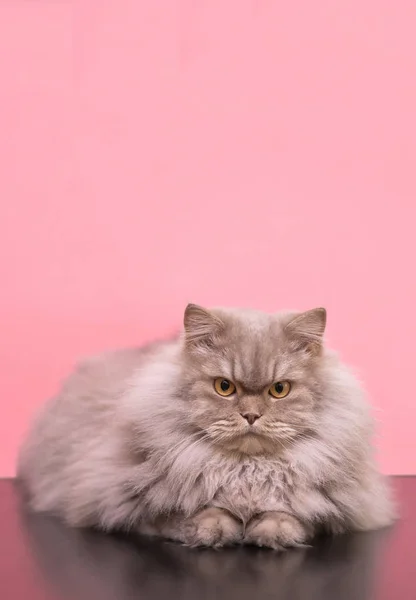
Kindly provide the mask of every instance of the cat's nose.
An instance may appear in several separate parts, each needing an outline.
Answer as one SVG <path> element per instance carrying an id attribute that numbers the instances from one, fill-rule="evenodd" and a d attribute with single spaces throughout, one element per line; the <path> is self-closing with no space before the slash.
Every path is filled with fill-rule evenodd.
<path id="1" fill-rule="evenodd" d="M 247 413 L 240 413 L 243 418 L 247 420 L 250 425 L 253 425 L 254 423 L 261 415 L 257 413 L 249 412 L 245 412 Z"/>

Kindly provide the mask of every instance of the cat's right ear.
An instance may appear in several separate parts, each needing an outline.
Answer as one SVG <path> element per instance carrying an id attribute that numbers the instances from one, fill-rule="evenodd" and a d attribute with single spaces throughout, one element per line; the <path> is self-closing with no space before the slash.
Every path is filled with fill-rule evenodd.
<path id="1" fill-rule="evenodd" d="M 323 308 L 316 308 L 297 315 L 285 326 L 285 331 L 291 339 L 295 342 L 297 347 L 307 350 L 313 354 L 317 354 L 321 350 L 326 323 L 326 310 Z"/>
<path id="2" fill-rule="evenodd" d="M 220 335 L 224 328 L 224 324 L 219 317 L 203 307 L 193 304 L 188 304 L 185 311 L 184 318 L 185 339 L 186 343 L 192 346 L 196 346 L 201 345 L 206 347 L 214 344 L 216 338 Z"/>

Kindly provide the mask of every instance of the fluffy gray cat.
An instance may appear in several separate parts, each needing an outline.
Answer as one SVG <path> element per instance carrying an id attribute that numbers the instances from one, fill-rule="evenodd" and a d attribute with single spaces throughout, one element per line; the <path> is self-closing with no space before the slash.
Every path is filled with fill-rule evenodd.
<path id="1" fill-rule="evenodd" d="M 125 529 L 172 539 L 191 546 L 219 546 L 236 543 L 246 543 L 278 549 L 305 544 L 320 529 L 331 533 L 382 528 L 394 520 L 394 509 L 386 482 L 375 467 L 371 443 L 372 421 L 360 387 L 348 369 L 322 344 L 327 312 L 321 308 L 301 313 L 280 313 L 271 315 L 255 311 L 231 309 L 208 310 L 191 304 L 185 310 L 184 333 L 178 339 L 144 348 L 111 353 L 84 361 L 40 415 L 20 453 L 18 472 L 29 494 L 33 510 L 55 513 L 72 526 L 95 526 L 106 530 Z"/>

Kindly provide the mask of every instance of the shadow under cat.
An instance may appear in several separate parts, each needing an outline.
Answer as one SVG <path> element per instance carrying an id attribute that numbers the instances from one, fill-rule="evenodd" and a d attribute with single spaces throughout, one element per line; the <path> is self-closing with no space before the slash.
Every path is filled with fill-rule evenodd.
<path id="1" fill-rule="evenodd" d="M 53 517 L 29 513 L 22 507 L 20 513 L 21 527 L 37 570 L 48 586 L 52 585 L 59 598 L 122 600 L 139 597 L 148 600 L 165 598 L 172 595 L 179 600 L 211 599 L 222 600 L 236 598 L 240 600 L 271 598 L 278 600 L 303 600 L 348 599 L 363 600 L 373 597 L 373 585 L 378 568 L 379 554 L 389 533 L 384 531 L 317 539 L 312 548 L 291 550 L 283 553 L 248 547 L 229 548 L 218 551 L 210 549 L 190 549 L 174 543 L 122 535 L 108 535 L 92 530 L 69 529 Z"/>

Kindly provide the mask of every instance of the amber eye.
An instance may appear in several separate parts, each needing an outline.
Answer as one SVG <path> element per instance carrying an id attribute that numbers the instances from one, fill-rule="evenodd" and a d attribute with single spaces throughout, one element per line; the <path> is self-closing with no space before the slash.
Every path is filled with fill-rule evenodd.
<path id="1" fill-rule="evenodd" d="M 280 399 L 286 397 L 289 393 L 291 389 L 291 384 L 287 381 L 278 381 L 280 382 L 275 382 L 269 389 L 269 394 L 275 398 Z"/>
<path id="2" fill-rule="evenodd" d="M 217 378 L 214 382 L 214 386 L 215 390 L 219 395 L 224 396 L 224 397 L 229 396 L 235 392 L 236 388 L 233 382 L 229 380 L 222 378 Z"/>

